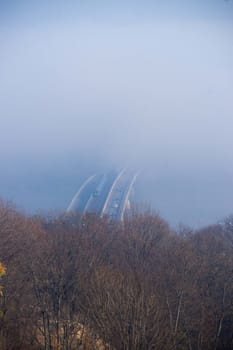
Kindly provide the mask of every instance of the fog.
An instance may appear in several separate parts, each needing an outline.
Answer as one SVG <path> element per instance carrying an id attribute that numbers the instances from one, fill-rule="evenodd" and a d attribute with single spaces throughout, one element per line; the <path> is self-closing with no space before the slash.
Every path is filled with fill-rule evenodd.
<path id="1" fill-rule="evenodd" d="M 84 178 L 89 174 L 127 166 L 141 170 L 135 195 L 137 202 L 148 203 L 174 226 L 182 222 L 196 227 L 214 222 L 233 212 L 233 167 L 232 158 L 233 140 L 232 136 L 233 122 L 233 4 L 229 1 L 174 1 L 165 2 L 158 1 L 130 2 L 100 1 L 98 5 L 91 1 L 37 3 L 26 1 L 11 2 L 7 5 L 0 5 L 0 155 L 1 162 L 0 196 L 16 203 L 19 208 L 31 213 L 40 210 L 65 209 Z"/>

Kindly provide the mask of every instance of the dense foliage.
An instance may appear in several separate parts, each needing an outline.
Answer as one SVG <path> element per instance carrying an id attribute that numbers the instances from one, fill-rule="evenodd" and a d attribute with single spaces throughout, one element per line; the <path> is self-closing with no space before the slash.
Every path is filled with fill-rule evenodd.
<path id="1" fill-rule="evenodd" d="M 94 215 L 80 216 L 27 217 L 1 202 L 0 209 L 0 259 L 7 268 L 7 273 L 1 280 L 4 292 L 1 298 L 0 337 L 0 350 L 7 350 L 101 349 L 118 350 L 212 350 L 233 349 L 233 229 L 231 218 L 222 223 L 197 231 L 183 228 L 178 232 L 173 232 L 164 220 L 157 215 L 147 214 L 136 214 L 125 220 L 124 224 L 111 222 L 107 219 L 98 219 Z"/>

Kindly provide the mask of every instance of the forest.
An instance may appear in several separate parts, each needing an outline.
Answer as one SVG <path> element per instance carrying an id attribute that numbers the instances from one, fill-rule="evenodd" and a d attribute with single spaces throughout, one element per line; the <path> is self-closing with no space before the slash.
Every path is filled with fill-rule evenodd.
<path id="1" fill-rule="evenodd" d="M 0 298 L 0 350 L 71 350 L 75 349 L 100 350 L 212 350 L 233 349 L 233 217 L 228 217 L 220 223 L 196 230 L 181 226 L 176 231 L 170 228 L 167 222 L 156 213 L 136 210 L 121 223 L 113 222 L 106 217 L 101 219 L 92 214 L 81 216 L 77 214 L 59 214 L 29 216 L 20 212 L 13 205 L 0 201 L 0 260 L 6 270 L 0 281 L 2 290 Z"/>

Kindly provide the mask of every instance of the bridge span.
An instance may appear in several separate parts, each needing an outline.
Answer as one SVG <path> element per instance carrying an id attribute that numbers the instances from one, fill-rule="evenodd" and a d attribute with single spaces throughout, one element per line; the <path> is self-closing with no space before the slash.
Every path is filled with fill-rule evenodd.
<path id="1" fill-rule="evenodd" d="M 83 214 L 88 212 L 95 213 L 100 217 L 107 216 L 116 221 L 123 221 L 125 213 L 130 207 L 130 199 L 134 185 L 138 175 L 138 173 L 123 168 L 120 172 L 114 171 L 100 175 L 95 174 L 86 179 L 86 180 L 75 195 L 67 209 L 67 212 L 79 212 Z"/>

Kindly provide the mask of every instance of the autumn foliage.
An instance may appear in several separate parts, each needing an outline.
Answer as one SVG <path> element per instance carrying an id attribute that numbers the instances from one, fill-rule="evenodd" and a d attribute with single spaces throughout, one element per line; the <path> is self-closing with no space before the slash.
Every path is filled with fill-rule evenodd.
<path id="1" fill-rule="evenodd" d="M 1 280 L 4 292 L 1 298 L 0 337 L 0 350 L 70 350 L 75 349 L 98 350 L 214 350 L 233 349 L 233 219 L 229 218 L 219 225 L 215 225 L 196 231 L 183 227 L 178 233 L 171 230 L 166 222 L 157 215 L 149 213 L 137 213 L 126 219 L 124 224 L 111 222 L 108 218 L 100 219 L 92 215 L 81 216 L 77 214 L 42 217 L 27 217 L 1 201 L 0 210 L 0 274 L 4 274 L 7 265 L 7 273 Z"/>

